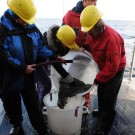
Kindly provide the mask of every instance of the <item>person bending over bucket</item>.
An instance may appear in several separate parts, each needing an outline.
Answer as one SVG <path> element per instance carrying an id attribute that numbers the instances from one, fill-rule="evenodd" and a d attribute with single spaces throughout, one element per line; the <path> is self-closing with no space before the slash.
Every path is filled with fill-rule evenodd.
<path id="1" fill-rule="evenodd" d="M 68 53 L 70 49 L 74 50 L 78 50 L 80 49 L 76 43 L 75 41 L 76 39 L 76 35 L 74 31 L 70 26 L 66 25 L 61 26 L 55 25 L 54 25 L 50 27 L 47 32 L 44 33 L 44 40 L 51 50 L 60 57 L 64 56 Z M 61 70 L 61 76 L 65 79 L 61 79 L 60 82 L 60 86 L 59 97 L 58 106 L 61 108 L 63 108 L 65 103 L 66 103 L 68 97 L 71 97 L 81 93 L 83 93 L 89 90 L 91 86 L 90 84 L 86 84 L 83 82 L 75 78 L 73 78 L 68 72 L 68 76 L 67 73 L 64 69 L 63 71 L 63 67 L 62 66 L 56 69 L 59 73 Z M 54 67 L 56 66 L 54 65 L 53 65 Z"/>

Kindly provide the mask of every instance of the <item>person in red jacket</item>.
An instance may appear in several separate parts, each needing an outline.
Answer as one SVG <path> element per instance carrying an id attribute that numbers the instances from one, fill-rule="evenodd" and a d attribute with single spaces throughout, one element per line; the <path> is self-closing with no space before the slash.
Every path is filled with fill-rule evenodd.
<path id="1" fill-rule="evenodd" d="M 69 25 L 71 27 L 75 30 L 77 37 L 76 41 L 77 45 L 81 47 L 82 45 L 85 41 L 85 34 L 82 32 L 81 31 L 80 16 L 81 13 L 86 6 L 91 5 L 96 5 L 97 0 L 81 0 L 77 2 L 76 6 L 71 9 L 73 10 L 70 10 L 64 15 L 63 20 L 63 24 Z"/>
<path id="2" fill-rule="evenodd" d="M 88 41 L 87 42 L 87 48 L 88 50 L 92 55 L 94 59 L 97 63 L 100 70 L 100 71 L 96 76 L 94 82 L 98 87 L 97 91 L 98 95 L 98 110 L 94 110 L 91 114 L 95 117 L 99 117 L 99 121 L 97 130 L 95 131 L 94 135 L 108 135 L 115 117 L 115 108 L 116 104 L 117 96 L 119 92 L 123 78 L 124 71 L 126 64 L 126 58 L 125 54 L 124 41 L 123 39 L 118 32 L 109 26 L 105 24 L 101 18 L 102 14 L 96 6 L 89 5 L 82 12 L 80 18 L 81 25 L 81 29 L 83 32 L 87 32 L 92 38 Z"/>
<path id="3" fill-rule="evenodd" d="M 85 34 L 81 31 L 80 16 L 81 13 L 84 8 L 89 5 L 96 5 L 97 0 L 81 0 L 77 2 L 76 6 L 71 9 L 73 10 L 69 10 L 65 15 L 63 18 L 63 24 L 69 25 L 69 26 L 73 28 L 76 33 L 77 36 L 76 41 L 77 45 L 80 47 L 85 43 L 86 35 L 87 34 Z M 85 106 L 88 107 L 89 105 L 90 99 L 89 94 L 86 95 L 86 99 Z"/>

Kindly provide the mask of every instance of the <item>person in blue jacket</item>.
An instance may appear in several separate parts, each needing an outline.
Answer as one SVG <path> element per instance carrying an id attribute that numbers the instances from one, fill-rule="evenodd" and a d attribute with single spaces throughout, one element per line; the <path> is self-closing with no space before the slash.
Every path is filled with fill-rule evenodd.
<path id="1" fill-rule="evenodd" d="M 23 135 L 24 133 L 22 125 L 23 118 L 22 115 L 21 102 L 21 98 L 22 98 L 28 114 L 31 123 L 33 127 L 39 135 L 47 135 L 47 128 L 45 123 L 43 117 L 40 107 L 39 108 L 38 95 L 35 85 L 35 73 L 34 75 L 35 68 L 35 64 L 38 59 L 42 58 L 44 59 L 53 56 L 53 52 L 44 45 L 42 40 L 42 36 L 40 32 L 34 23 L 35 21 L 36 8 L 32 0 L 28 2 L 25 0 L 18 1 L 14 0 L 8 0 L 7 3 L 9 7 L 4 13 L 4 14 L 0 19 L 0 80 L 1 100 L 2 98 L 4 108 L 10 122 L 13 126 L 10 131 L 10 135 Z"/>

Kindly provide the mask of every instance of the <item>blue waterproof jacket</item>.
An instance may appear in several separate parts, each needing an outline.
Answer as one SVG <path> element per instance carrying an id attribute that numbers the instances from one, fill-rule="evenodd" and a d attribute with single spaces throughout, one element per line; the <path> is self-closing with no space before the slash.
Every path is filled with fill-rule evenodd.
<path id="1" fill-rule="evenodd" d="M 4 31 L 0 29 L 0 76 L 0 88 L 6 85 L 8 85 L 11 80 L 16 79 L 8 88 L 8 90 L 23 90 L 24 78 L 26 67 L 28 65 L 36 63 L 37 59 L 40 58 L 44 60 L 52 56 L 53 54 L 54 53 L 50 50 L 43 44 L 42 35 L 38 29 L 35 25 L 36 24 L 28 25 L 24 28 L 21 27 L 16 25 L 12 20 L 12 16 L 9 11 L 11 11 L 8 9 L 0 19 L 0 26 L 1 24 L 4 28 Z M 19 74 L 21 75 L 17 78 L 14 77 L 17 75 Z M 33 83 L 34 85 L 34 80 Z"/>

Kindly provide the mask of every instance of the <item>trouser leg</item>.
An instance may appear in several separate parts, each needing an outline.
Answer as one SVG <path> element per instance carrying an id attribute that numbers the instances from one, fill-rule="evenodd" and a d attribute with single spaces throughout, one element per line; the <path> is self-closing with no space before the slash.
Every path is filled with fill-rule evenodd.
<path id="1" fill-rule="evenodd" d="M 123 72 L 125 71 L 121 71 L 117 73 L 108 83 L 104 84 L 105 85 L 103 91 L 102 107 L 102 111 L 100 120 L 100 124 L 104 131 L 105 130 L 107 132 L 109 132 L 110 129 L 114 120 L 115 116 L 115 109 L 117 97 L 122 81 L 123 77 Z"/>
<path id="2" fill-rule="evenodd" d="M 36 87 L 27 87 L 27 89 L 24 89 L 23 93 L 22 91 L 22 97 L 24 101 L 25 107 L 26 105 L 26 110 L 27 110 L 30 121 L 35 130 L 38 130 L 36 131 L 44 133 L 46 131 L 46 127 L 43 117 L 39 104 L 38 98 L 38 94 L 35 88 Z"/>
<path id="3" fill-rule="evenodd" d="M 21 125 L 23 119 L 22 116 L 21 101 L 20 93 L 16 91 L 14 92 L 8 92 L 8 91 L 3 95 L 2 99 L 4 108 L 7 115 L 11 124 L 13 124 L 14 127 L 17 127 Z"/>
<path id="4" fill-rule="evenodd" d="M 50 92 L 51 88 L 51 81 L 45 68 L 46 67 L 40 67 L 42 68 L 38 68 L 37 71 L 37 77 L 38 81 L 37 84 L 37 88 L 39 96 L 39 100 L 41 104 L 42 104 L 44 96 Z"/>
<path id="5" fill-rule="evenodd" d="M 98 100 L 98 108 L 99 112 L 102 112 L 103 104 L 103 99 L 104 87 L 106 87 L 102 84 L 100 84 L 99 83 L 97 92 Z"/>

